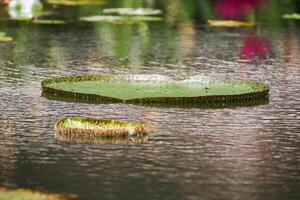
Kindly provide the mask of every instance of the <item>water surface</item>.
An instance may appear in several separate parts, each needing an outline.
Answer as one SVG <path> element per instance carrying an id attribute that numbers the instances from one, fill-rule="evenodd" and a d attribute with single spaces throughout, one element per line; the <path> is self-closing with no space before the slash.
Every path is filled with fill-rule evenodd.
<path id="1" fill-rule="evenodd" d="M 27 188 L 58 193 L 70 193 L 79 195 L 81 199 L 91 200 L 106 199 L 281 199 L 300 199 L 300 194 L 300 44 L 300 29 L 297 23 L 275 28 L 267 26 L 260 28 L 258 35 L 266 38 L 273 47 L 267 58 L 245 59 L 241 57 L 241 48 L 249 35 L 257 34 L 256 30 L 249 28 L 211 28 L 203 23 L 185 21 L 171 27 L 163 21 L 123 25 L 112 25 L 108 23 L 68 25 L 64 26 L 56 25 L 51 26 L 8 23 L 2 24 L 2 28 L 15 40 L 10 43 L 0 43 L 0 186 L 11 188 Z M 253 80 L 270 84 L 270 104 L 258 106 L 222 109 L 155 108 L 124 104 L 103 104 L 97 105 L 51 101 L 41 97 L 41 89 L 40 82 L 45 79 L 58 76 L 90 74 L 97 73 L 154 74 L 166 75 L 176 78 L 186 78 L 196 75 L 204 75 Z M 80 116 L 115 119 L 150 123 L 151 133 L 146 141 L 142 143 L 127 142 L 121 144 L 109 143 L 86 143 L 66 142 L 55 139 L 53 129 L 54 124 L 59 118 Z"/>

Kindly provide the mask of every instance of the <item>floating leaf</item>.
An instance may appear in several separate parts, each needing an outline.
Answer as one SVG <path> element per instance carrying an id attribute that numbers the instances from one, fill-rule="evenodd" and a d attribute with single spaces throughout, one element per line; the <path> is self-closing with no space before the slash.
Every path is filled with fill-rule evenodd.
<path id="1" fill-rule="evenodd" d="M 65 200 L 78 199 L 73 195 L 74 196 L 70 196 L 55 194 L 49 194 L 43 193 L 36 191 L 27 190 L 23 189 L 9 190 L 4 188 L 0 188 L 0 199 L 3 200 Z"/>
<path id="2" fill-rule="evenodd" d="M 69 119 L 62 119 L 58 121 L 55 125 L 55 131 L 61 133 L 66 135 L 64 136 L 69 136 L 77 138 L 89 138 L 118 137 L 122 137 L 137 136 L 146 135 L 146 129 L 144 123 L 134 123 L 122 121 L 110 120 L 106 119 L 84 118 L 73 118 Z"/>
<path id="3" fill-rule="evenodd" d="M 124 16 L 116 16 L 100 15 L 96 15 L 98 16 L 93 16 L 81 17 L 80 19 L 81 21 L 94 22 L 103 22 L 118 23 L 122 24 L 139 22 L 140 21 L 161 21 L 161 19 L 160 17 L 144 16 L 134 16 L 130 17 Z"/>
<path id="4" fill-rule="evenodd" d="M 209 20 L 207 21 L 209 25 L 209 26 L 220 27 L 233 27 L 248 26 L 248 27 L 250 26 L 254 26 L 257 24 L 254 22 L 246 22 L 242 21 L 226 20 Z"/>
<path id="5" fill-rule="evenodd" d="M 52 24 L 56 25 L 65 24 L 66 22 L 62 20 L 55 20 L 41 19 L 35 19 L 30 21 L 33 23 L 38 24 Z"/>
<path id="6" fill-rule="evenodd" d="M 91 5 L 99 5 L 103 4 L 103 0 L 47 0 L 47 3 L 52 4 L 62 5 L 69 6 L 74 6 Z"/>
<path id="7" fill-rule="evenodd" d="M 0 42 L 9 42 L 13 41 L 13 38 L 8 36 L 7 35 L 5 32 L 0 32 Z"/>
<path id="8" fill-rule="evenodd" d="M 283 15 L 283 18 L 286 19 L 291 19 L 300 20 L 300 14 L 296 13 L 292 13 L 294 14 L 287 14 Z"/>
<path id="9" fill-rule="evenodd" d="M 110 9 L 105 9 L 104 8 L 103 13 L 107 14 L 111 14 L 128 15 L 142 16 L 153 15 L 158 15 L 162 13 L 162 11 L 158 9 L 144 8 L 108 8 Z"/>
<path id="10" fill-rule="evenodd" d="M 176 106 L 185 105 L 193 107 L 226 107 L 246 105 L 256 105 L 255 100 L 259 100 L 263 99 L 265 104 L 268 94 L 269 88 L 267 85 L 251 81 L 227 80 L 219 78 L 214 78 L 203 76 L 198 76 L 187 80 L 179 81 L 173 80 L 167 77 L 158 75 L 111 75 L 101 74 L 103 75 L 66 77 L 50 79 L 42 82 L 43 94 L 47 98 L 56 100 L 73 101 L 92 103 L 107 103 L 118 102 L 160 106 Z M 258 104 L 262 102 L 260 100 Z"/>

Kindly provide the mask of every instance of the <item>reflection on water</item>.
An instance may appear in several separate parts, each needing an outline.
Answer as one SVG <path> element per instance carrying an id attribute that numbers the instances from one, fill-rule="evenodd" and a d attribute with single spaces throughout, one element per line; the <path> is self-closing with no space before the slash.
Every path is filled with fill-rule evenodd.
<path id="1" fill-rule="evenodd" d="M 106 199 L 264 199 L 298 199 L 300 195 L 300 142 L 299 138 L 300 122 L 300 52 L 299 25 L 278 20 L 277 25 L 269 24 L 256 28 L 211 28 L 201 22 L 206 22 L 206 18 L 212 18 L 213 12 L 205 13 L 204 7 L 214 10 L 214 5 L 207 1 L 177 1 L 168 1 L 134 1 L 137 7 L 154 7 L 164 11 L 164 20 L 160 22 L 142 22 L 133 24 L 87 23 L 48 26 L 8 22 L 1 22 L 1 29 L 15 39 L 9 43 L 0 43 L 0 186 L 12 188 L 28 188 L 57 193 L 74 193 L 87 200 Z M 140 74 L 160 74 L 182 79 L 196 75 L 220 76 L 241 79 L 249 79 L 267 83 L 271 86 L 269 104 L 243 108 L 209 109 L 159 108 L 122 104 L 105 104 L 99 105 L 52 101 L 41 97 L 40 81 L 47 78 L 65 75 L 91 74 L 100 72 Z M 143 121 L 150 125 L 151 133 L 145 143 L 130 142 L 125 144 L 79 142 L 75 143 L 57 140 L 54 136 L 53 127 L 58 118 L 76 116 L 102 118 L 131 121 Z M 104 5 L 88 7 L 64 7 L 59 5 L 54 8 L 56 12 L 55 18 L 72 19 L 78 15 L 85 16 L 98 13 Z M 248 36 L 253 37 L 253 33 L 267 43 L 256 40 L 246 52 L 250 52 L 250 61 L 254 57 L 255 62 L 246 62 L 240 53 Z M 118 7 L 131 6 L 129 1 L 108 2 L 107 7 Z M 279 14 L 296 9 L 292 3 L 282 7 Z M 259 60 L 261 53 L 267 55 Z M 48 4 L 44 4 L 44 9 L 49 9 Z"/>
<path id="2" fill-rule="evenodd" d="M 101 144 L 129 144 L 131 143 L 136 144 L 143 143 L 147 142 L 148 136 L 143 136 L 133 137 L 135 136 L 129 137 L 86 137 L 78 136 L 66 135 L 62 133 L 55 132 L 54 135 L 55 138 L 60 141 L 74 143 L 82 143 Z"/>
<path id="3" fill-rule="evenodd" d="M 252 35 L 250 35 L 246 37 L 243 45 L 241 48 L 241 57 L 245 59 L 252 60 L 257 59 L 261 59 L 261 60 L 265 59 L 270 56 L 271 50 L 272 52 L 272 47 L 270 43 L 266 37 L 262 36 Z"/>
<path id="4" fill-rule="evenodd" d="M 8 11 L 10 18 L 18 19 L 30 19 L 36 16 L 40 13 L 41 13 L 42 7 L 42 5 L 40 1 L 38 0 L 12 0 L 8 2 Z"/>

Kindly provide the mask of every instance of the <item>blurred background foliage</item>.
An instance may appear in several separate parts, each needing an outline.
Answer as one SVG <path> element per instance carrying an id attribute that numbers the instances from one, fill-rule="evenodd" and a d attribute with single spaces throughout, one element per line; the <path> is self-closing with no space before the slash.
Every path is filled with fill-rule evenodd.
<path id="1" fill-rule="evenodd" d="M 249 59 L 266 59 L 274 54 L 269 35 L 261 35 L 262 29 L 272 29 L 279 30 L 289 26 L 298 26 L 299 21 L 286 20 L 281 17 L 285 14 L 300 13 L 300 0 L 246 0 L 242 1 L 236 0 L 116 0 L 9 0 L 2 0 L 0 12 L 0 31 L 5 32 L 14 39 L 10 54 L 5 56 L 0 54 L 0 58 L 5 59 L 10 58 L 16 63 L 32 62 L 29 58 L 46 52 L 53 64 L 68 64 L 72 58 L 72 53 L 64 41 L 72 41 L 88 51 L 82 53 L 82 60 L 89 57 L 96 57 L 101 55 L 101 59 L 96 61 L 115 66 L 123 66 L 154 65 L 158 62 L 170 65 L 185 65 L 189 59 L 189 56 L 195 53 L 195 45 L 198 41 L 196 34 L 199 29 L 209 30 L 207 20 L 211 19 L 218 20 L 235 20 L 251 22 L 256 22 L 258 26 L 247 28 L 236 28 L 247 32 L 246 36 L 240 40 L 239 48 L 233 56 Z M 163 20 L 159 21 L 133 20 L 128 22 L 124 21 L 119 22 L 109 21 L 94 23 L 80 21 L 80 17 L 95 16 L 108 16 L 102 11 L 107 8 L 145 8 L 158 9 L 162 11 L 158 16 Z M 93 48 L 87 48 L 84 41 L 91 38 L 94 42 Z M 49 24 L 34 24 L 30 22 L 38 20 L 49 20 Z M 47 34 L 53 29 L 61 38 L 53 38 Z M 51 20 L 61 20 L 67 23 L 63 25 L 51 24 Z M 213 54 L 218 58 L 222 58 L 222 52 L 217 52 Z M 70 29 L 72 33 L 69 39 L 65 31 Z M 48 47 L 38 51 L 40 45 Z M 82 33 L 89 31 L 88 35 Z M 74 34 L 78 36 L 73 40 Z M 223 46 L 228 44 L 225 40 Z M 216 50 L 222 48 L 212 48 Z"/>

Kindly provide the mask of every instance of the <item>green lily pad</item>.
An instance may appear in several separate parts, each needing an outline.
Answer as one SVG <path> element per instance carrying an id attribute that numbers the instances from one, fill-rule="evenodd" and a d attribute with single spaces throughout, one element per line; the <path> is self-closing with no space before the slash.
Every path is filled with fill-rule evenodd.
<path id="1" fill-rule="evenodd" d="M 31 20 L 32 23 L 39 24 L 47 24 L 51 25 L 51 24 L 55 25 L 59 25 L 67 23 L 66 22 L 62 20 L 55 20 L 41 19 L 34 19 L 36 20 Z"/>
<path id="2" fill-rule="evenodd" d="M 0 32 L 0 42 L 9 42 L 13 41 L 13 38 L 8 36 L 7 35 L 5 32 Z"/>
<path id="3" fill-rule="evenodd" d="M 158 9 L 146 8 L 109 8 L 107 9 L 103 9 L 103 13 L 106 14 L 111 14 L 128 15 L 141 16 L 154 15 L 158 15 L 162 13 L 162 11 Z"/>
<path id="4" fill-rule="evenodd" d="M 9 190 L 4 188 L 0 188 L 0 199 L 3 200 L 66 200 L 77 199 L 76 196 L 70 196 L 55 194 L 49 194 L 43 193 L 36 191 L 34 191 L 23 189 Z"/>
<path id="5" fill-rule="evenodd" d="M 84 118 L 72 118 L 70 119 L 62 119 L 58 121 L 55 125 L 55 130 L 56 132 L 65 134 L 65 136 L 69 136 L 77 138 L 81 138 L 82 136 L 85 138 L 94 138 L 117 137 L 122 137 L 137 136 L 146 135 L 146 129 L 144 123 L 134 123 L 122 121 L 110 120 L 106 119 Z"/>
<path id="6" fill-rule="evenodd" d="M 18 22 L 31 23 L 35 24 L 50 25 L 59 25 L 66 24 L 66 21 L 62 20 L 43 19 L 36 19 L 20 18 L 16 18 L 14 19 L 1 19 L 0 21 Z"/>
<path id="7" fill-rule="evenodd" d="M 254 22 L 239 21 L 231 20 L 207 20 L 209 26 L 216 27 L 243 27 L 241 26 L 247 27 L 256 26 L 256 23 Z"/>
<path id="8" fill-rule="evenodd" d="M 95 22 L 107 22 L 114 23 L 118 24 L 133 23 L 141 21 L 159 21 L 163 20 L 159 17 L 147 16 L 115 16 L 101 15 L 97 15 L 95 16 L 90 16 L 82 17 L 81 16 L 80 21 Z"/>
<path id="9" fill-rule="evenodd" d="M 47 0 L 47 3 L 51 4 L 60 5 L 71 6 L 75 6 L 92 5 L 100 5 L 104 3 L 104 1 L 102 0 Z"/>
<path id="10" fill-rule="evenodd" d="M 196 76 L 186 80 L 177 81 L 165 76 L 157 75 L 117 75 L 101 74 L 103 75 L 66 77 L 50 79 L 42 82 L 43 95 L 49 99 L 68 101 L 74 101 L 92 103 L 128 103 L 141 104 L 153 106 L 190 107 L 230 107 L 261 104 L 267 103 L 269 87 L 264 84 L 252 81 L 230 80 L 219 78 L 215 78 L 203 76 Z"/>
<path id="11" fill-rule="evenodd" d="M 296 13 L 292 13 L 294 14 L 287 14 L 283 15 L 283 18 L 286 19 L 291 19 L 300 20 L 300 14 Z"/>

